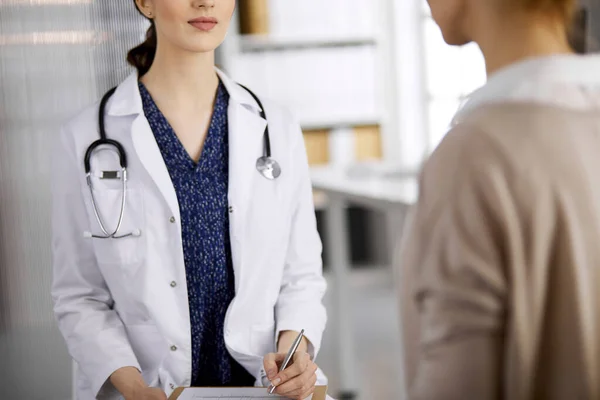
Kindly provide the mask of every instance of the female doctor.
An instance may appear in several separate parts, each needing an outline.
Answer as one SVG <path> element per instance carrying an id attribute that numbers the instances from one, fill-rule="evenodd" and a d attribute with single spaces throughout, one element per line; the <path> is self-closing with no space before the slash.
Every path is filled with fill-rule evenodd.
<path id="1" fill-rule="evenodd" d="M 77 366 L 77 399 L 164 399 L 178 386 L 276 386 L 276 393 L 295 399 L 306 399 L 325 378 L 314 363 L 327 319 L 322 300 L 326 287 L 321 268 L 321 246 L 316 227 L 307 160 L 300 128 L 287 111 L 271 102 L 261 100 L 214 68 L 214 50 L 224 40 L 235 5 L 235 0 L 135 0 L 136 9 L 152 22 L 145 42 L 131 51 L 128 60 L 137 70 L 99 104 L 86 109 L 63 128 L 55 155 L 53 191 L 53 247 L 54 279 L 52 293 L 60 329 Z M 280 374 L 277 369 L 302 328 L 306 334 L 290 366 Z M 107 138 L 93 145 L 103 134 Z"/>

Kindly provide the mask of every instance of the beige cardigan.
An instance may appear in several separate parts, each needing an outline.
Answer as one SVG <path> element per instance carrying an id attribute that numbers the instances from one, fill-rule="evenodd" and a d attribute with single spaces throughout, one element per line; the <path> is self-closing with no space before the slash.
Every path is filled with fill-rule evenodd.
<path id="1" fill-rule="evenodd" d="M 581 111 L 530 103 L 485 105 L 474 111 L 450 132 L 427 163 L 421 175 L 419 201 L 410 216 L 399 260 L 406 377 L 411 399 L 477 400 L 496 399 L 519 400 L 542 399 L 578 400 L 600 398 L 600 110 Z"/>

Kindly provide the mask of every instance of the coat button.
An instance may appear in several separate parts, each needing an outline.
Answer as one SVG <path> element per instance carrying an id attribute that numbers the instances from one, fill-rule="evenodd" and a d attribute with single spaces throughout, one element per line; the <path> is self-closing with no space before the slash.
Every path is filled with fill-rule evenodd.
<path id="1" fill-rule="evenodd" d="M 177 346 L 173 345 L 170 347 L 171 351 L 176 351 L 177 350 Z"/>
<path id="2" fill-rule="evenodd" d="M 231 207 L 230 205 L 229 209 L 229 213 L 233 213 L 234 210 L 232 205 Z"/>
<path id="3" fill-rule="evenodd" d="M 177 286 L 177 283 L 174 281 L 173 280 L 170 284 L 170 286 L 174 288 L 175 287 Z"/>
<path id="4" fill-rule="evenodd" d="M 176 220 L 174 216 L 171 216 L 169 220 L 170 220 L 171 223 L 175 223 Z"/>

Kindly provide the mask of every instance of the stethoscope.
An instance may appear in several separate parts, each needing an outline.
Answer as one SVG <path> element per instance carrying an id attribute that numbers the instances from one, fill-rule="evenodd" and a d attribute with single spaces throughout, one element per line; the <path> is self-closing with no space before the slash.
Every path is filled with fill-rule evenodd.
<path id="1" fill-rule="evenodd" d="M 84 236 L 103 239 L 117 239 L 141 235 L 141 231 L 137 230 L 126 234 L 119 234 L 124 215 L 127 193 L 127 155 L 125 150 L 121 143 L 116 140 L 107 138 L 105 127 L 105 111 L 107 102 L 116 91 L 116 87 L 109 90 L 102 98 L 99 106 L 98 123 L 100 138 L 91 144 L 86 151 L 84 161 L 84 165 L 87 184 L 89 188 L 91 196 L 94 214 L 103 234 L 93 234 L 86 232 Z M 121 169 L 120 176 L 122 183 L 122 190 L 120 210 L 118 221 L 114 230 L 108 230 L 98 210 L 97 203 L 94 194 L 91 172 L 91 157 L 99 146 L 109 146 L 115 149 L 119 157 L 119 161 Z M 281 168 L 278 162 L 272 158 L 268 122 L 263 135 L 263 155 L 256 160 L 256 170 L 265 178 L 271 180 L 277 179 L 281 174 Z M 256 95 L 248 88 L 240 84 L 254 99 L 260 108 L 260 117 L 267 121 L 263 105 Z M 119 174 L 115 171 L 103 171 L 101 178 L 106 179 L 119 179 Z"/>

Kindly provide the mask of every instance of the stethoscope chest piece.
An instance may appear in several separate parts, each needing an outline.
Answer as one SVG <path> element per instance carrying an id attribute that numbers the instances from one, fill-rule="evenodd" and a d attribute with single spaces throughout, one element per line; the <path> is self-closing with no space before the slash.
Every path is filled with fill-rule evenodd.
<path id="1" fill-rule="evenodd" d="M 271 157 L 267 156 L 262 157 L 258 158 L 256 164 L 256 168 L 261 175 L 267 179 L 272 180 L 277 179 L 281 174 L 281 168 L 278 162 Z"/>
<path id="2" fill-rule="evenodd" d="M 276 180 L 281 174 L 281 167 L 277 161 L 271 157 L 271 148 L 269 130 L 268 122 L 263 135 L 264 141 L 264 149 L 263 156 L 259 157 L 256 162 L 256 169 L 262 176 L 269 180 Z M 260 115 L 266 122 L 267 120 L 263 105 L 256 95 L 250 90 L 244 86 L 240 85 L 243 88 L 254 98 L 260 109 Z"/>

